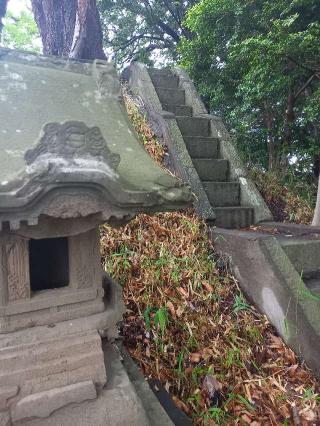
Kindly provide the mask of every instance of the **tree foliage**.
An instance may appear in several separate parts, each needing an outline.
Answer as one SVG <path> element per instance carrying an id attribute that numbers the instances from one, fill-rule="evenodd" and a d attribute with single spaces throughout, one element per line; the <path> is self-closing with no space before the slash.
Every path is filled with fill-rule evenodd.
<path id="1" fill-rule="evenodd" d="M 149 63 L 152 52 L 157 51 L 163 59 L 165 57 L 170 60 L 176 59 L 176 47 L 182 36 L 189 40 L 190 33 L 183 23 L 187 9 L 196 3 L 196 0 L 144 0 L 140 1 L 132 0 L 99 0 L 98 5 L 100 9 L 103 25 L 105 43 L 112 48 L 114 56 L 114 60 L 119 64 L 130 61 L 134 59 Z"/>
<path id="2" fill-rule="evenodd" d="M 181 42 L 182 63 L 192 75 L 212 112 L 222 115 L 236 134 L 238 144 L 248 159 L 269 169 L 282 170 L 290 162 L 297 160 L 295 168 L 300 167 L 301 172 L 309 172 L 313 164 L 315 169 L 319 169 L 320 143 L 320 20 L 320 3 L 316 0 L 203 0 L 189 11 L 185 24 L 194 36 Z"/>
<path id="3" fill-rule="evenodd" d="M 7 13 L 6 18 L 6 24 L 5 24 L 2 36 L 1 43 L 5 47 L 21 49 L 36 52 L 40 52 L 40 43 L 36 43 L 39 41 L 40 35 L 32 14 L 31 11 L 26 10 L 21 12 L 19 16 L 15 16 L 10 12 Z"/>

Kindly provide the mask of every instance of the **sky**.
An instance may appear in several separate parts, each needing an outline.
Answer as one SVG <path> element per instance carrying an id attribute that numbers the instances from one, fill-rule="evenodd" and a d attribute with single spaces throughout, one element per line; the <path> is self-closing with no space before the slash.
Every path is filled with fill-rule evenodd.
<path id="1" fill-rule="evenodd" d="M 26 9 L 26 8 L 29 2 L 29 4 L 31 3 L 27 0 L 9 0 L 8 6 L 8 10 L 15 15 L 19 15 L 22 10 Z"/>

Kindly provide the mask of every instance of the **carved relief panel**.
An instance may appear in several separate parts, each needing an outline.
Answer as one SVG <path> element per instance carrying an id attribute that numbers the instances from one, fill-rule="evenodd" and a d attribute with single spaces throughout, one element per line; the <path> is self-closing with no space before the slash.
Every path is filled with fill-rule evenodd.
<path id="1" fill-rule="evenodd" d="M 2 251 L 4 259 L 4 265 L 6 270 L 7 280 L 8 301 L 13 301 L 30 298 L 30 288 L 29 265 L 28 240 L 21 238 L 16 238 L 9 241 L 7 241 L 3 247 Z"/>

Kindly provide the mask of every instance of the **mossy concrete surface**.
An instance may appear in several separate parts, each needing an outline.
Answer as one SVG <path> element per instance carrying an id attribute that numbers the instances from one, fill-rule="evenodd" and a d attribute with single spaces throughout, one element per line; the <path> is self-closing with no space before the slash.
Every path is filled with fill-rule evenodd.
<path id="1" fill-rule="evenodd" d="M 247 297 L 265 314 L 284 340 L 316 373 L 320 375 L 320 299 L 313 294 L 306 285 L 303 278 L 289 258 L 276 236 L 271 234 L 246 231 L 228 230 L 216 228 L 211 228 L 210 233 L 216 249 L 222 254 L 227 255 L 234 273 Z"/>
<path id="2" fill-rule="evenodd" d="M 42 214 L 59 218 L 61 213 L 53 210 L 52 205 L 61 205 L 61 201 L 57 203 L 55 192 L 69 199 L 79 194 L 79 186 L 88 198 L 100 199 L 96 211 L 85 209 L 84 197 L 72 203 L 81 206 L 72 214 L 72 205 L 67 208 L 70 217 L 82 217 L 101 212 L 104 216 L 100 222 L 108 221 L 112 217 L 126 218 L 130 213 L 151 212 L 185 207 L 193 201 L 188 187 L 163 170 L 153 161 L 140 143 L 127 115 L 121 95 L 119 78 L 112 64 L 98 60 L 88 63 L 42 56 L 0 48 L 0 150 L 0 222 L 9 222 L 11 230 L 18 229 L 24 221 L 34 225 Z"/>

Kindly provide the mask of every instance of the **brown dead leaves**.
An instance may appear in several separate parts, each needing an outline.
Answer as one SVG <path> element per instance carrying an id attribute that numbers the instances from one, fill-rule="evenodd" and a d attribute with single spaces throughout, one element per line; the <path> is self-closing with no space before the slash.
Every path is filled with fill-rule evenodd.
<path id="1" fill-rule="evenodd" d="M 159 378 L 174 398 L 178 406 L 194 419 L 194 424 L 207 424 L 294 425 L 298 417 L 301 425 L 319 423 L 319 387 L 314 377 L 298 360 L 293 351 L 284 344 L 263 316 L 252 307 L 245 305 L 243 310 L 235 312 L 235 297 L 240 294 L 237 284 L 233 277 L 219 274 L 213 260 L 213 250 L 208 239 L 205 225 L 191 212 L 159 214 L 153 217 L 141 215 L 124 227 L 117 230 L 106 227 L 102 227 L 102 252 L 105 266 L 116 279 L 123 284 L 123 292 L 128 311 L 124 318 L 123 333 L 127 347 L 147 377 Z M 208 391 L 208 376 L 220 383 L 214 400 Z M 162 318 L 163 328 L 159 322 Z"/>
<path id="2" fill-rule="evenodd" d="M 160 379 L 178 406 L 193 419 L 194 425 L 243 425 L 260 426 L 301 425 L 320 425 L 320 393 L 319 385 L 308 369 L 300 364 L 294 353 L 282 342 L 264 316 L 248 305 L 242 297 L 235 279 L 227 274 L 224 260 L 216 256 L 208 239 L 206 226 L 190 211 L 186 212 L 160 214 L 153 217 L 141 215 L 124 227 L 116 230 L 104 226 L 101 233 L 102 253 L 104 266 L 123 286 L 123 294 L 127 309 L 124 319 L 122 331 L 127 348 L 146 376 Z M 141 116 L 135 101 L 125 94 L 129 115 L 147 151 L 161 167 L 166 151 L 157 141 L 145 118 Z M 245 302 L 239 311 L 235 309 L 236 296 Z M 297 215 L 302 223 L 308 215 L 308 211 Z M 286 202 L 292 204 L 292 198 Z"/>

